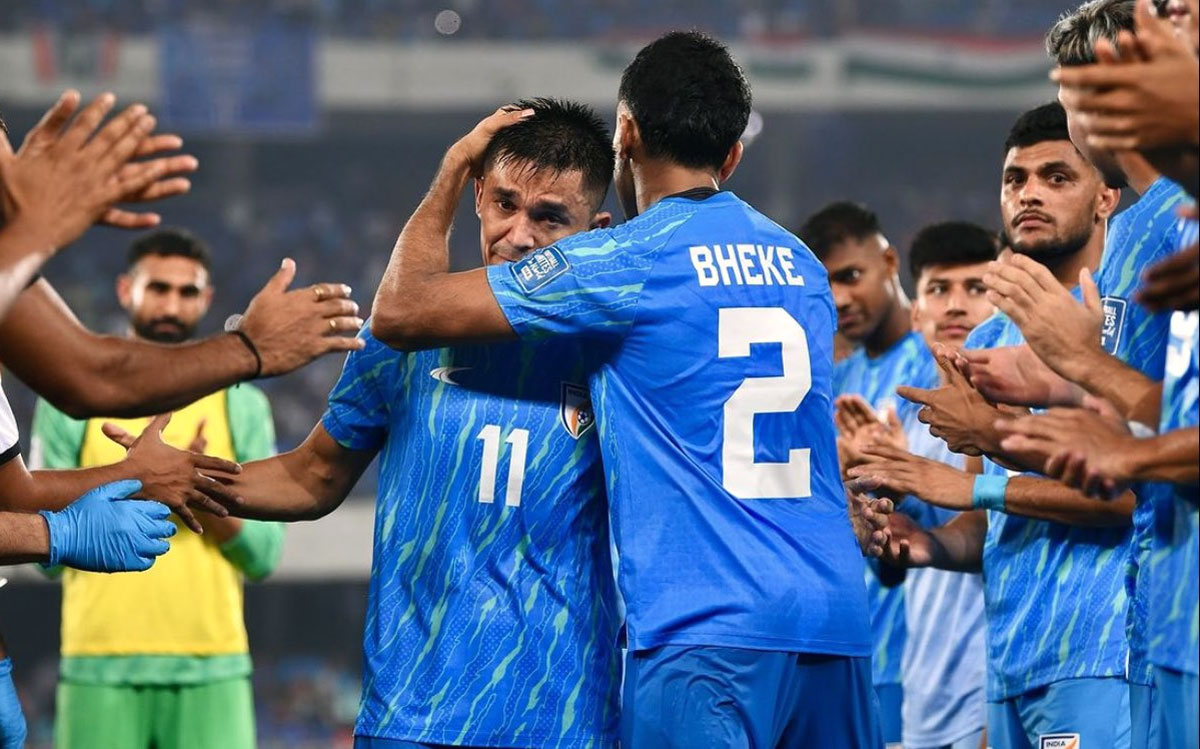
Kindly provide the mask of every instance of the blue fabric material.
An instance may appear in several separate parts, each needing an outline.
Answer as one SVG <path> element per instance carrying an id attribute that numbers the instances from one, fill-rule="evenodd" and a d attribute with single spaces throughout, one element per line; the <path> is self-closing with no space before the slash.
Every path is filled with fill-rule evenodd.
<path id="1" fill-rule="evenodd" d="M 882 746 L 875 695 L 871 683 L 869 659 L 705 646 L 664 646 L 627 655 L 621 742 L 623 749 L 693 749 L 699 747 L 773 747 L 779 749 L 801 749 L 805 747 L 834 747 L 878 749 Z"/>
<path id="2" fill-rule="evenodd" d="M 988 630 L 988 701 L 1000 701 L 1058 681 L 1088 677 L 1124 676 L 1127 653 L 1125 627 L 1128 605 L 1125 576 L 1132 532 L 1130 528 L 1088 528 L 990 511 L 982 561 Z M 970 350 L 1018 345 L 1025 342 L 1018 328 L 1008 317 L 998 313 L 973 331 L 965 344 Z M 1010 475 L 1003 467 L 984 459 L 984 472 L 999 476 Z"/>
<path id="3" fill-rule="evenodd" d="M 999 702 L 988 702 L 988 744 L 993 749 L 1063 749 L 1097 747 L 1116 749 L 1130 749 L 1129 692 L 1127 682 L 1119 678 L 1088 678 L 1059 681 Z"/>
<path id="4" fill-rule="evenodd" d="M 487 272 L 493 294 L 516 333 L 523 338 L 566 336 L 585 339 L 609 353 L 592 381 L 631 650 L 690 644 L 861 656 L 871 653 L 863 559 L 848 522 L 831 417 L 834 309 L 825 269 L 797 238 L 728 192 L 703 199 L 666 198 L 622 226 L 575 235 L 509 266 L 491 266 Z"/>
<path id="5" fill-rule="evenodd" d="M 361 736 L 436 743 L 498 746 L 581 747 L 609 744 L 616 739 L 620 675 L 619 628 L 599 449 L 586 385 L 588 373 L 580 349 L 570 342 L 484 346 L 406 353 L 384 346 L 363 329 L 364 348 L 349 355 L 321 422 L 333 439 L 348 449 L 380 452 L 373 558 L 364 635 L 363 691 L 356 733 Z"/>
<path id="6" fill-rule="evenodd" d="M 1200 679 L 1196 675 L 1156 666 L 1153 671 L 1158 701 L 1159 736 L 1161 743 L 1154 749 L 1195 749 L 1200 743 Z"/>
<path id="7" fill-rule="evenodd" d="M 935 387 L 938 381 L 936 361 L 921 335 L 911 331 L 885 351 L 872 357 L 861 347 L 834 367 L 834 396 L 853 394 L 860 396 L 881 415 L 894 407 L 902 426 L 928 429 L 915 418 L 920 407 L 895 395 L 897 386 Z M 874 682 L 878 685 L 901 683 L 901 664 L 906 638 L 905 595 L 906 585 L 884 586 L 878 578 L 875 565 L 868 565 L 865 580 L 870 608 L 873 648 L 872 665 Z"/>

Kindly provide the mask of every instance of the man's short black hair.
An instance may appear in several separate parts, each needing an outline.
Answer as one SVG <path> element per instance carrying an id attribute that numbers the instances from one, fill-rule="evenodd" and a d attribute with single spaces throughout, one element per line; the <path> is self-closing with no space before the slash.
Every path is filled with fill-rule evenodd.
<path id="1" fill-rule="evenodd" d="M 963 221 L 948 221 L 927 226 L 918 231 L 911 244 L 909 258 L 910 270 L 915 283 L 925 268 L 932 266 L 956 266 L 982 263 L 995 260 L 1000 249 L 995 233 L 976 224 Z"/>
<path id="2" fill-rule="evenodd" d="M 1032 146 L 1042 142 L 1063 140 L 1070 141 L 1066 111 L 1059 102 L 1051 102 L 1037 107 L 1022 114 L 1013 125 L 1005 142 L 1004 153 L 1015 147 L 1023 148 Z"/>
<path id="3" fill-rule="evenodd" d="M 597 209 L 604 199 L 613 176 L 614 158 L 610 133 L 602 119 L 589 106 L 559 99 L 537 98 L 516 102 L 513 106 L 534 111 L 534 115 L 497 132 L 485 149 L 483 162 L 485 171 L 496 163 L 521 162 L 538 170 L 545 169 L 557 174 L 578 169 L 582 174 L 584 189 L 595 198 L 593 204 Z"/>
<path id="4" fill-rule="evenodd" d="M 132 269 L 140 260 L 148 255 L 184 257 L 196 261 L 207 271 L 211 271 L 211 255 L 208 247 L 203 241 L 186 230 L 175 228 L 163 228 L 142 236 L 131 244 L 128 254 L 128 268 Z"/>
<path id="5" fill-rule="evenodd" d="M 1134 31 L 1135 0 L 1089 0 L 1074 10 L 1064 13 L 1046 35 L 1045 42 L 1048 54 L 1060 66 L 1071 66 L 1095 63 L 1095 44 L 1100 39 L 1106 39 L 1116 44 L 1120 31 Z"/>
<path id="6" fill-rule="evenodd" d="M 849 201 L 837 201 L 826 206 L 809 217 L 797 232 L 800 239 L 823 261 L 834 247 L 848 240 L 861 241 L 882 233 L 882 227 L 876 214 L 860 203 Z"/>
<path id="7" fill-rule="evenodd" d="M 729 153 L 745 131 L 751 110 L 751 91 L 747 79 L 724 45 L 705 34 L 690 31 L 668 33 L 643 48 L 622 73 L 618 99 L 628 107 L 639 131 L 648 157 L 665 159 L 682 167 L 719 170 Z"/>

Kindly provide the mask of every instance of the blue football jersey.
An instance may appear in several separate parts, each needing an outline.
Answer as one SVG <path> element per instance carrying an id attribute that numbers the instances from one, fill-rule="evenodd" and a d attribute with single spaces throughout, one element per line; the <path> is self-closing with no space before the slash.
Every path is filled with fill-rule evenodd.
<path id="1" fill-rule="evenodd" d="M 950 745 L 959 738 L 973 733 L 986 723 L 986 628 L 982 577 L 978 574 L 927 568 L 909 569 L 905 581 L 906 640 L 902 661 L 903 708 L 902 715 L 903 745 L 913 747 L 937 747 Z M 965 456 L 951 452 L 944 441 L 929 434 L 928 426 L 915 420 L 904 428 L 911 453 L 963 470 Z M 936 528 L 953 520 L 960 512 L 934 506 L 914 497 L 908 497 L 896 508 L 925 528 Z"/>
<path id="2" fill-rule="evenodd" d="M 510 265 L 487 268 L 491 288 L 512 327 L 522 337 L 573 336 L 607 352 L 591 381 L 607 484 L 630 647 L 636 650 L 669 643 L 868 656 L 870 640 L 862 556 L 851 530 L 839 472 L 831 413 L 834 310 L 825 269 L 799 240 L 729 192 L 698 199 L 675 195 L 657 202 L 642 215 L 618 227 L 576 235 Z"/>
<path id="3" fill-rule="evenodd" d="M 1200 490 L 1194 485 L 1176 485 L 1157 497 L 1150 581 L 1150 616 L 1149 659 L 1153 664 L 1195 675 L 1200 673 L 1200 599 L 1197 584 L 1200 573 Z M 1200 313 L 1175 312 L 1172 318 L 1170 344 L 1167 356 L 1160 431 L 1195 428 L 1200 422 Z M 1196 238 L 1193 224 L 1192 242 Z"/>
<path id="4" fill-rule="evenodd" d="M 1177 251 L 1179 239 L 1179 222 L 1175 211 L 1188 200 L 1185 191 L 1167 178 L 1159 178 L 1133 205 L 1110 219 L 1104 256 L 1095 280 L 1102 296 L 1103 324 L 1100 343 L 1107 351 L 1154 380 L 1161 380 L 1170 320 L 1170 312 L 1152 313 L 1133 299 L 1145 268 Z M 1126 628 L 1130 648 L 1128 677 L 1133 683 L 1152 685 L 1151 665 L 1147 657 L 1148 608 L 1149 586 L 1146 575 L 1152 541 L 1156 495 L 1171 490 L 1163 484 L 1143 484 L 1135 487 L 1136 502 L 1133 518 L 1132 549 L 1126 574 L 1126 584 L 1130 605 Z"/>
<path id="5" fill-rule="evenodd" d="M 571 342 L 462 347 L 405 354 L 386 347 L 364 330 L 365 349 L 350 353 L 321 424 L 344 447 L 381 453 L 373 555 L 364 638 L 363 694 L 355 733 L 362 736 L 435 743 L 490 746 L 575 747 L 612 745 L 617 735 L 619 677 L 618 627 L 602 472 L 583 359 Z"/>
<path id="6" fill-rule="evenodd" d="M 898 397 L 895 392 L 897 386 L 931 387 L 937 384 L 936 363 L 922 336 L 911 331 L 886 351 L 870 358 L 862 347 L 834 367 L 834 395 L 858 394 L 880 413 L 894 407 L 906 428 L 912 422 L 922 426 L 915 418 L 917 408 L 910 402 Z M 870 611 L 873 643 L 872 672 L 874 684 L 901 683 L 901 659 L 905 648 L 906 626 L 904 585 L 882 586 L 874 565 L 868 565 L 865 575 Z"/>
<path id="7" fill-rule="evenodd" d="M 988 528 L 982 555 L 988 644 L 988 701 L 1000 701 L 1066 678 L 1122 676 L 1125 672 L 1127 649 L 1125 627 L 1128 599 L 1124 581 L 1132 532 L 1130 528 L 1087 528 L 988 510 Z M 973 330 L 966 343 L 967 349 L 982 349 L 1023 344 L 1024 340 L 1019 328 L 1001 312 Z M 1002 467 L 985 458 L 984 473 L 1002 475 L 1009 473 Z"/>

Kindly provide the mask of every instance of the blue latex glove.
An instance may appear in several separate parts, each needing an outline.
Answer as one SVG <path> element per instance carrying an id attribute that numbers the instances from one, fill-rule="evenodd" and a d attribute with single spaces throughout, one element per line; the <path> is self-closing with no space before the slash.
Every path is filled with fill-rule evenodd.
<path id="1" fill-rule="evenodd" d="M 12 678 L 12 660 L 6 657 L 0 660 L 0 749 L 23 749 L 27 732 L 26 723 Z"/>
<path id="2" fill-rule="evenodd" d="M 59 512 L 41 511 L 48 525 L 50 540 L 50 566 L 63 565 L 86 571 L 101 572 L 142 571 L 150 568 L 156 557 L 166 552 L 170 545 L 163 539 L 175 535 L 176 526 L 166 519 L 170 513 L 169 508 L 159 502 L 125 499 L 142 489 L 141 481 L 123 480 L 104 485 L 92 490 Z"/>

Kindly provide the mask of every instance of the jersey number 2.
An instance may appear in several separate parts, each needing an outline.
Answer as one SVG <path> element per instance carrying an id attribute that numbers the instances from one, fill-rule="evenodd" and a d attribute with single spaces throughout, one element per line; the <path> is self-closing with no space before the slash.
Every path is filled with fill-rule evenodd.
<path id="1" fill-rule="evenodd" d="M 718 353 L 720 358 L 749 357 L 752 343 L 779 343 L 781 347 L 783 373 L 779 376 L 746 377 L 725 403 L 722 455 L 723 487 L 738 499 L 767 499 L 811 496 L 809 448 L 790 449 L 787 462 L 756 462 L 754 458 L 754 418 L 759 413 L 790 413 L 796 410 L 811 388 L 812 380 L 809 350 L 806 333 L 799 323 L 784 308 L 723 308 L 719 310 Z"/>

